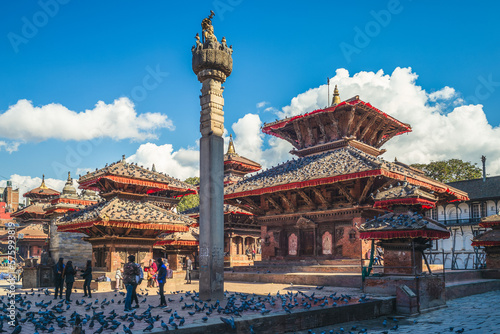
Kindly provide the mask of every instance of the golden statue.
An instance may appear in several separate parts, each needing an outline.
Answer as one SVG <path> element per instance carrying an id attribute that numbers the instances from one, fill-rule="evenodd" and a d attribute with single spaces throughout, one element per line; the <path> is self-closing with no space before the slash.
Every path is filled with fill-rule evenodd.
<path id="1" fill-rule="evenodd" d="M 204 41 L 202 42 L 211 44 L 215 47 L 217 43 L 217 39 L 214 33 L 214 31 L 211 18 L 212 19 L 215 14 L 211 9 L 209 17 L 203 19 L 201 24 L 202 26 Z"/>

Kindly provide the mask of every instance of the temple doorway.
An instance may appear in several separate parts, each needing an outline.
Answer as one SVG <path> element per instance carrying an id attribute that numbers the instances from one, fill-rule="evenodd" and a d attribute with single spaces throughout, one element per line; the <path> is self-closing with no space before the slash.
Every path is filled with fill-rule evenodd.
<path id="1" fill-rule="evenodd" d="M 314 255 L 314 231 L 312 230 L 305 230 L 301 231 L 300 245 L 301 255 Z"/>

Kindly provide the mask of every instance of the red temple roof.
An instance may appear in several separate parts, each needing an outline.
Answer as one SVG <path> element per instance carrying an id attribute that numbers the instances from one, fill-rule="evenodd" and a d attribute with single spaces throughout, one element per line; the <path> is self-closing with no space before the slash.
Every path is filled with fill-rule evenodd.
<path id="1" fill-rule="evenodd" d="M 82 210 L 66 215 L 57 222 L 58 231 L 78 232 L 87 233 L 83 230 L 92 226 L 106 226 L 126 229 L 145 230 L 155 230 L 159 233 L 187 231 L 189 225 L 197 222 L 186 216 L 179 215 L 171 211 L 156 206 L 147 202 L 141 202 L 130 200 L 126 200 L 119 198 L 115 198 L 111 200 L 92 205 Z"/>
<path id="2" fill-rule="evenodd" d="M 377 148 L 384 144 L 387 140 L 393 137 L 407 132 L 411 132 L 411 127 L 407 124 L 401 122 L 389 115 L 374 107 L 370 104 L 361 100 L 357 96 L 348 100 L 324 109 L 320 109 L 274 122 L 264 124 L 262 131 L 267 134 L 275 136 L 288 141 L 300 151 L 305 146 L 313 146 L 323 143 L 339 140 L 345 137 L 352 137 L 362 142 Z M 300 124 L 306 122 L 305 128 L 317 128 L 318 138 L 311 133 L 305 135 L 299 134 Z"/>
<path id="3" fill-rule="evenodd" d="M 79 181 L 80 188 L 84 189 L 101 190 L 103 184 L 99 181 L 105 181 L 126 185 L 135 185 L 147 189 L 147 194 L 163 191 L 171 191 L 179 195 L 183 195 L 196 193 L 196 187 L 162 173 L 147 169 L 132 163 L 127 163 L 124 158 L 122 160 L 100 169 L 80 177 Z"/>
<path id="4" fill-rule="evenodd" d="M 25 197 L 34 199 L 39 198 L 48 198 L 56 196 L 60 194 L 61 193 L 57 191 L 47 187 L 44 180 L 44 174 L 43 176 L 41 185 L 38 187 L 29 191 L 23 195 Z"/>
<path id="5" fill-rule="evenodd" d="M 486 228 L 490 228 L 496 226 L 500 226 L 500 214 L 497 214 L 482 218 L 480 223 L 479 224 L 480 227 Z"/>
<path id="6" fill-rule="evenodd" d="M 360 226 L 359 230 L 361 239 L 374 239 L 378 240 L 385 239 L 413 238 L 436 239 L 446 239 L 450 237 L 450 232 L 441 224 L 429 218 L 416 213 L 409 212 L 406 214 L 398 214 L 393 212 L 389 212 L 366 222 Z"/>
<path id="7" fill-rule="evenodd" d="M 291 160 L 269 169 L 258 173 L 235 184 L 226 186 L 224 199 L 230 199 L 263 194 L 292 189 L 311 187 L 373 176 L 383 176 L 424 188 L 441 198 L 446 196 L 448 200 L 468 200 L 467 194 L 461 190 L 453 188 L 445 184 L 427 177 L 414 169 L 405 167 L 401 164 L 388 162 L 382 159 L 368 154 L 353 147 L 348 146 L 337 149 Z"/>

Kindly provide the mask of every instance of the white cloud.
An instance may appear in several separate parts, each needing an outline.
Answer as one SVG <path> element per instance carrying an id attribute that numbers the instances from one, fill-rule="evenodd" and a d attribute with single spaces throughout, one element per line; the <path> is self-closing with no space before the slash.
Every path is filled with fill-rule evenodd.
<path id="1" fill-rule="evenodd" d="M 261 101 L 263 102 L 258 102 L 256 105 L 257 108 L 261 108 L 269 104 L 269 102 L 267 101 Z"/>
<path id="2" fill-rule="evenodd" d="M 466 161 L 479 162 L 482 154 L 487 157 L 487 172 L 491 175 L 500 174 L 500 148 L 497 144 L 500 140 L 500 128 L 489 125 L 482 105 L 463 105 L 463 100 L 452 87 L 445 87 L 433 93 L 428 93 L 415 83 L 418 77 L 410 68 L 397 68 L 388 76 L 381 70 L 377 72 L 360 72 L 350 76 L 346 69 L 338 69 L 330 84 L 338 85 L 342 101 L 357 95 L 364 101 L 369 103 L 401 121 L 412 126 L 413 132 L 396 137 L 382 147 L 388 150 L 383 157 L 389 161 L 396 157 L 401 161 L 408 163 L 426 163 L 435 160 L 458 158 Z M 293 98 L 290 104 L 277 113 L 279 117 L 293 116 L 324 107 L 327 103 L 327 84 L 311 89 Z M 447 100 L 446 103 L 435 103 L 439 100 Z M 454 106 L 448 111 L 449 106 Z"/>
<path id="3" fill-rule="evenodd" d="M 127 139 L 140 140 L 153 139 L 157 138 L 155 131 L 164 128 L 173 130 L 174 126 L 167 116 L 159 113 L 149 113 L 137 114 L 133 104 L 128 98 L 124 97 L 115 100 L 109 104 L 99 101 L 94 108 L 80 112 L 73 111 L 60 104 L 54 103 L 42 106 L 33 106 L 32 102 L 24 99 L 11 106 L 4 112 L 0 114 L 0 133 L 2 137 L 17 141 L 41 141 L 49 139 L 70 140 L 88 140 L 103 137 L 107 137 L 117 140 Z M 11 148 L 18 148 L 11 144 Z"/>
<path id="4" fill-rule="evenodd" d="M 429 94 L 428 95 L 430 101 L 444 100 L 448 100 L 456 96 L 456 93 L 455 89 L 447 86 L 446 86 L 440 90 L 437 91 Z"/>
<path id="5" fill-rule="evenodd" d="M 2 151 L 2 149 L 10 153 L 17 151 L 20 144 L 20 142 L 10 142 L 0 141 L 0 151 Z"/>
<path id="6" fill-rule="evenodd" d="M 171 144 L 158 145 L 151 143 L 141 144 L 135 154 L 126 159 L 128 162 L 135 162 L 150 169 L 154 163 L 157 171 L 164 172 L 171 176 L 184 180 L 189 177 L 198 176 L 199 174 L 199 151 L 194 148 L 190 148 L 186 149 L 182 148 L 175 152 Z"/>

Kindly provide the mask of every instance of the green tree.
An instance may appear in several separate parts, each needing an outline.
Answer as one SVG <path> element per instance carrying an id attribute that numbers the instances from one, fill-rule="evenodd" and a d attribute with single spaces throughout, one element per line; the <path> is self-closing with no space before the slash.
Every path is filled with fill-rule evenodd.
<path id="1" fill-rule="evenodd" d="M 448 159 L 450 160 L 438 161 L 433 161 L 428 164 L 412 164 L 411 166 L 419 169 L 423 171 L 425 175 L 434 179 L 445 183 L 473 179 L 477 179 L 482 177 L 482 172 L 481 168 L 477 166 L 477 163 L 473 164 L 470 162 L 465 162 L 459 159 Z"/>
<path id="2" fill-rule="evenodd" d="M 180 202 L 178 203 L 177 208 L 177 212 L 182 212 L 186 210 L 190 209 L 194 207 L 199 206 L 199 196 L 200 195 L 195 194 L 191 195 L 183 196 Z M 192 185 L 198 185 L 200 181 L 199 177 L 189 177 L 183 182 L 185 182 Z"/>

